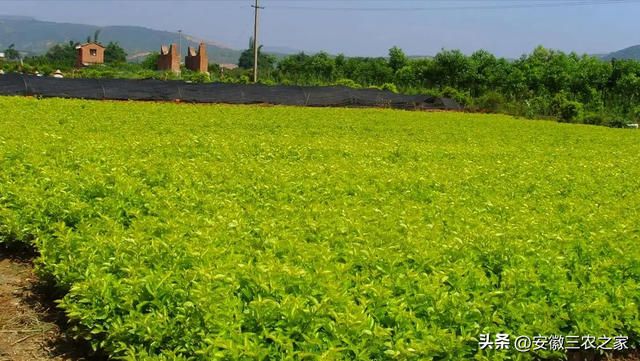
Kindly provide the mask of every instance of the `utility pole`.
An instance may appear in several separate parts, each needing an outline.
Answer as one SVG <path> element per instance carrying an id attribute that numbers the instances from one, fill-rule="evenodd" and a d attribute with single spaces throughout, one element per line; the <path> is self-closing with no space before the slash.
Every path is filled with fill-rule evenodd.
<path id="1" fill-rule="evenodd" d="M 182 30 L 178 30 L 179 34 L 179 65 L 182 64 L 182 48 L 181 43 L 182 35 Z"/>
<path id="2" fill-rule="evenodd" d="M 255 8 L 254 35 L 253 39 L 254 55 L 254 75 L 253 79 L 254 83 L 256 83 L 258 79 L 258 10 L 260 9 L 264 9 L 264 7 L 259 7 L 258 4 L 258 0 L 255 0 L 255 5 L 251 6 Z"/>

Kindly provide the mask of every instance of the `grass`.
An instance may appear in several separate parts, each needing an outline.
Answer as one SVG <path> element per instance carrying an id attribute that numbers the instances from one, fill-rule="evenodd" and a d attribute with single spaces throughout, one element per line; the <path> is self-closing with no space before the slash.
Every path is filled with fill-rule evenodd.
<path id="1" fill-rule="evenodd" d="M 0 104 L 0 243 L 31 243 L 39 252 L 38 275 L 54 284 L 66 294 L 59 304 L 66 311 L 75 332 L 112 355 L 127 360 L 368 360 L 427 360 L 555 358 L 563 353 L 550 351 L 478 350 L 479 334 L 628 336 L 632 347 L 639 336 L 640 275 L 638 161 L 640 133 L 633 130 L 518 120 L 505 116 L 375 110 L 232 106 L 192 106 L 156 103 L 98 102 L 52 99 L 43 100 L 3 97 Z"/>

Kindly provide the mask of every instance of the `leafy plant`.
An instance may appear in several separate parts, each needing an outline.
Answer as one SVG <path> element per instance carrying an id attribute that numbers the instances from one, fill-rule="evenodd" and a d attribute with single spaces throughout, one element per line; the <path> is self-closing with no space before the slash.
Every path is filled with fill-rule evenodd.
<path id="1" fill-rule="evenodd" d="M 385 83 L 379 88 L 384 91 L 389 91 L 395 93 L 399 93 L 397 88 L 394 84 L 390 83 Z"/>
<path id="2" fill-rule="evenodd" d="M 479 334 L 542 335 L 626 335 L 634 347 L 640 334 L 639 232 L 640 178 L 638 132 L 594 127 L 571 127 L 555 122 L 529 122 L 498 115 L 288 107 L 188 106 L 163 103 L 109 102 L 1 97 L 0 134 L 0 243 L 25 243 L 38 249 L 37 274 L 55 285 L 64 296 L 59 304 L 68 317 L 72 335 L 85 338 L 114 358 L 128 360 L 296 360 L 309 359 L 354 360 L 504 360 L 561 359 L 559 352 L 478 349 Z"/>
<path id="3" fill-rule="evenodd" d="M 478 101 L 478 106 L 481 108 L 486 110 L 490 112 L 496 112 L 500 110 L 505 104 L 506 100 L 504 96 L 497 92 L 493 91 L 487 93 L 481 97 Z"/>
<path id="4" fill-rule="evenodd" d="M 186 81 L 189 81 L 195 83 L 210 83 L 211 79 L 209 75 L 205 73 L 201 72 L 185 71 L 183 72 L 182 73 L 182 79 Z"/>
<path id="5" fill-rule="evenodd" d="M 334 83 L 336 84 L 334 85 L 340 86 L 344 86 L 356 89 L 358 89 L 362 87 L 353 81 L 354 80 L 349 79 L 340 79 Z"/>

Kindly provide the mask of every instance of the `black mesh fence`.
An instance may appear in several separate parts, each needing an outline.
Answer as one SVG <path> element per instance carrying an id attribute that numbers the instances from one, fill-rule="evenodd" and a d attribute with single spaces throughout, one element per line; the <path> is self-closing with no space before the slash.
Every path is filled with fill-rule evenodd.
<path id="1" fill-rule="evenodd" d="M 427 95 L 402 95 L 375 89 L 355 89 L 340 86 L 318 87 L 284 86 L 268 86 L 260 84 L 237 84 L 215 83 L 195 84 L 177 81 L 111 79 L 74 79 L 28 76 L 20 74 L 0 75 L 0 95 L 13 95 L 55 97 L 101 100 L 128 100 L 177 101 L 199 103 L 255 104 L 264 103 L 278 105 L 288 105 L 318 107 L 384 107 L 400 109 L 428 109 L 458 110 L 462 107 L 452 99 Z"/>

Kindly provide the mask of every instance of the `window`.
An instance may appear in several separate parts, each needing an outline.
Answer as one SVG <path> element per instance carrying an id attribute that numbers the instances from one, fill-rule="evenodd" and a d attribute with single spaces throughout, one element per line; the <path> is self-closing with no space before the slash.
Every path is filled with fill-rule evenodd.
<path id="1" fill-rule="evenodd" d="M 92 56 L 96 56 L 97 54 L 97 50 L 95 49 L 90 49 L 90 55 Z"/>

